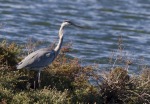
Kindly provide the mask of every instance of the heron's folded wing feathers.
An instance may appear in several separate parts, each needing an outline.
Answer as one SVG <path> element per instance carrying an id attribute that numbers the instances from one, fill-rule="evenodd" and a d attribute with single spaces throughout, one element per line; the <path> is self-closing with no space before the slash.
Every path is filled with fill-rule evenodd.
<path id="1" fill-rule="evenodd" d="M 52 62 L 54 60 L 55 56 L 55 52 L 53 51 L 47 51 L 40 50 L 36 51 L 30 54 L 17 65 L 17 69 L 20 69 L 25 67 L 34 68 L 42 67 L 46 66 Z"/>

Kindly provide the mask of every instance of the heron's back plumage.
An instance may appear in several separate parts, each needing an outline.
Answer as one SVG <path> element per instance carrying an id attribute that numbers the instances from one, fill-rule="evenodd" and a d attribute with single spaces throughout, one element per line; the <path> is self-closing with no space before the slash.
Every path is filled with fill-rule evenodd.
<path id="1" fill-rule="evenodd" d="M 27 68 L 31 69 L 42 68 L 50 64 L 51 63 L 52 63 L 56 56 L 55 55 L 55 51 L 53 50 L 51 51 L 47 48 L 42 48 L 44 49 L 40 49 L 34 52 L 33 52 L 26 57 L 19 63 L 18 62 L 17 69 Z"/>

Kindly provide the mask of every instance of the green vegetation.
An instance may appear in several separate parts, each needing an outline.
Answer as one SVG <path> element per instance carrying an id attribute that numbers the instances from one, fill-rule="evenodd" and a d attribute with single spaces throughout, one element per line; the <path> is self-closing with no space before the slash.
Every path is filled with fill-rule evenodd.
<path id="1" fill-rule="evenodd" d="M 61 52 L 55 61 L 48 67 L 43 70 L 41 74 L 41 89 L 33 89 L 34 85 L 34 75 L 37 74 L 33 71 L 29 71 L 25 69 L 20 70 L 16 70 L 15 67 L 16 63 L 22 59 L 19 56 L 21 51 L 20 47 L 14 43 L 9 44 L 5 41 L 0 43 L 0 104 L 35 104 L 33 103 L 40 104 L 77 104 L 75 103 L 88 104 L 86 103 L 93 104 L 95 103 L 98 104 L 146 104 L 150 103 L 150 71 L 148 68 L 143 70 L 140 75 L 129 75 L 128 70 L 127 72 L 127 67 L 118 67 L 114 68 L 109 71 L 99 73 L 97 69 L 91 66 L 87 66 L 83 67 L 80 64 L 78 59 L 74 58 L 70 58 L 66 56 L 66 52 L 70 51 L 70 47 L 66 47 L 61 50 Z M 91 84 L 90 82 L 93 82 L 97 84 Z"/>

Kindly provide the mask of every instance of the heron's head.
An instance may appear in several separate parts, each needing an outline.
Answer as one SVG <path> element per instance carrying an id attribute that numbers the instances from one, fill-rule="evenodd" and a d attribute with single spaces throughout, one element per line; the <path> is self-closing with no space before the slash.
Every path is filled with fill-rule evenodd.
<path id="1" fill-rule="evenodd" d="M 63 36 L 63 28 L 68 25 L 73 25 L 73 26 L 82 28 L 84 27 L 79 26 L 68 20 L 67 20 L 63 21 L 63 23 L 61 25 L 59 32 L 59 37 L 62 38 Z"/>
<path id="2" fill-rule="evenodd" d="M 63 27 L 69 25 L 73 25 L 73 26 L 82 28 L 83 27 L 79 26 L 68 20 L 64 20 L 66 21 L 62 21 L 64 22 L 60 25 Z"/>
<path id="3" fill-rule="evenodd" d="M 69 25 L 73 24 L 72 23 L 71 21 L 67 20 L 63 21 L 64 22 L 60 25 L 63 27 Z"/>

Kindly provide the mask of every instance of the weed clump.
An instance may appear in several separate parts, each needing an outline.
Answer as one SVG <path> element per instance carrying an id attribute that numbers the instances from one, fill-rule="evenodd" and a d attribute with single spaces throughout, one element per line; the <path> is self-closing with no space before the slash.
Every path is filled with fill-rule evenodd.
<path id="1" fill-rule="evenodd" d="M 7 66 L 12 66 L 16 65 L 18 60 L 17 55 L 20 51 L 19 47 L 14 43 L 9 44 L 5 41 L 7 40 L 3 40 L 0 44 L 0 65 Z"/>
<path id="2" fill-rule="evenodd" d="M 99 74 L 99 79 L 102 79 L 101 82 L 98 82 L 100 80 L 96 80 L 97 82 L 98 84 L 97 89 L 100 94 L 100 99 L 101 99 L 103 103 L 108 104 L 115 104 L 113 103 L 122 104 L 135 104 L 144 103 L 146 104 L 150 102 L 150 86 L 149 77 L 150 77 L 145 71 L 147 72 L 148 71 L 149 73 L 149 70 L 146 70 L 139 75 L 137 76 L 132 76 L 128 74 L 127 70 L 124 70 L 126 69 L 119 67 L 117 67 L 113 69 L 109 72 L 106 72 L 100 75 Z M 144 75 L 144 79 L 143 77 Z"/>

